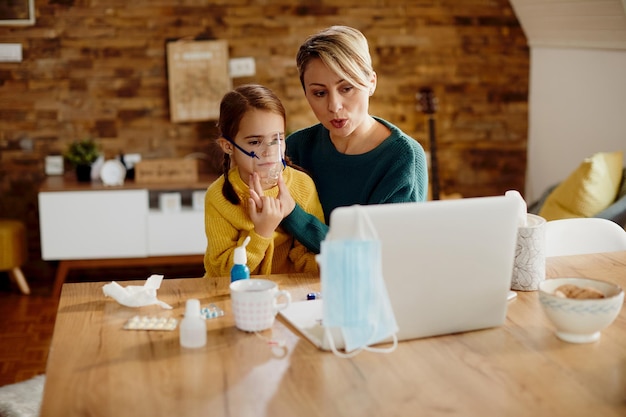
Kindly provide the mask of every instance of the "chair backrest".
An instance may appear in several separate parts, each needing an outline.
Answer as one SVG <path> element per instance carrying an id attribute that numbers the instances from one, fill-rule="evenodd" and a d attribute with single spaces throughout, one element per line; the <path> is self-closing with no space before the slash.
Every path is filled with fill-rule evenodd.
<path id="1" fill-rule="evenodd" d="M 572 218 L 549 221 L 546 224 L 546 256 L 560 256 L 590 253 L 607 252 L 626 250 L 626 231 L 613 221 L 601 218 Z"/>

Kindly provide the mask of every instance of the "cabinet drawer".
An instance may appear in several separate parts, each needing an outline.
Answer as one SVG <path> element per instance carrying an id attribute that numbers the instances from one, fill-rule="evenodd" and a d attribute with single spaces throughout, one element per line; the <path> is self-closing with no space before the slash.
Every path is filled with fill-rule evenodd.
<path id="1" fill-rule="evenodd" d="M 151 210 L 148 216 L 148 252 L 150 256 L 180 255 L 193 254 L 201 254 L 205 253 L 207 244 L 204 226 L 204 212 L 184 208 L 182 211 L 174 213 L 165 213 L 155 210 Z"/>
<path id="2" fill-rule="evenodd" d="M 69 192 L 40 192 L 38 197 L 40 221 L 42 259 L 47 260 L 121 258 L 128 257 L 142 257 L 147 256 L 146 228 L 148 207 L 148 190 L 105 190 L 107 191 Z"/>

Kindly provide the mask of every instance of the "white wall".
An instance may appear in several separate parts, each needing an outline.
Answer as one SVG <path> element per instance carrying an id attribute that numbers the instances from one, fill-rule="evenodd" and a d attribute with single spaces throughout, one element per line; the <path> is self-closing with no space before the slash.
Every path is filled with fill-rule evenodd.
<path id="1" fill-rule="evenodd" d="M 619 50 L 531 47 L 530 55 L 529 118 L 528 156 L 525 198 L 529 203 L 537 199 L 547 187 L 564 179 L 577 167 L 582 160 L 596 152 L 622 150 L 626 153 L 626 51 Z"/>

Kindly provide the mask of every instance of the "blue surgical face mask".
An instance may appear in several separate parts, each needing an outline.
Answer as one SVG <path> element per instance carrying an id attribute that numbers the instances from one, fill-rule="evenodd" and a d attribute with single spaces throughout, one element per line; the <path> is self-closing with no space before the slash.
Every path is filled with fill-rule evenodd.
<path id="1" fill-rule="evenodd" d="M 397 343 L 396 335 L 398 328 L 384 282 L 382 270 L 382 253 L 379 239 L 356 238 L 348 240 L 326 240 L 321 243 L 321 250 L 318 260 L 320 264 L 323 305 L 323 324 L 326 329 L 326 333 L 334 353 L 341 355 L 334 347 L 331 328 L 340 328 L 343 337 L 346 352 L 358 352 L 363 349 L 386 352 L 394 350 Z M 393 337 L 394 344 L 391 349 L 371 349 L 370 345 L 380 342 Z"/>

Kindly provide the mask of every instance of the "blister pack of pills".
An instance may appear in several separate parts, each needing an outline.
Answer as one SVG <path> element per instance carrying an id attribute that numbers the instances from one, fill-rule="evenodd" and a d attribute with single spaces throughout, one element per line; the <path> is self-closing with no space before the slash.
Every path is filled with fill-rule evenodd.
<path id="1" fill-rule="evenodd" d="M 177 319 L 171 317 L 139 316 L 137 315 L 128 320 L 123 327 L 123 329 L 130 330 L 152 330 L 171 331 L 175 330 L 178 323 Z"/>

